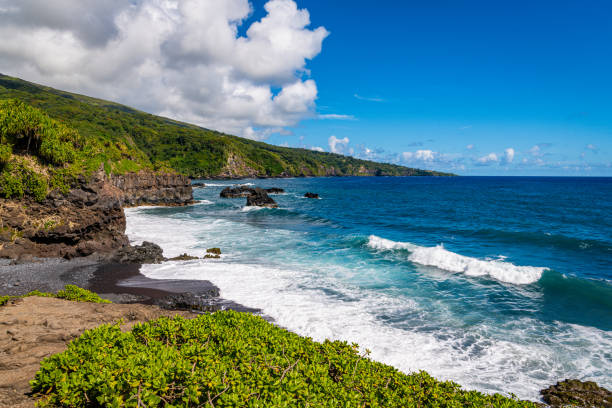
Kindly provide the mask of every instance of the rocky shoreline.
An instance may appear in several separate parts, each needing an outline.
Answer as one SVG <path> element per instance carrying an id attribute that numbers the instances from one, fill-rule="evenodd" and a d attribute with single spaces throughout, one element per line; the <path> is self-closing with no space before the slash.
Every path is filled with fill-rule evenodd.
<path id="1" fill-rule="evenodd" d="M 185 280 L 153 280 L 140 273 L 141 264 L 165 262 L 161 248 L 151 243 L 131 247 L 126 235 L 124 207 L 143 205 L 181 206 L 194 203 L 191 183 L 188 178 L 179 175 L 142 173 L 110 177 L 99 171 L 88 181 L 84 181 L 66 195 L 52 194 L 43 202 L 0 199 L 0 295 L 20 296 L 32 291 L 57 292 L 69 284 L 96 292 L 104 299 L 112 301 L 112 305 L 82 305 L 57 299 L 31 298 L 15 300 L 8 308 L 0 310 L 6 330 L 0 332 L 0 378 L 0 406 L 33 406 L 34 401 L 26 396 L 28 381 L 36 370 L 40 359 L 62 350 L 67 342 L 81 334 L 84 330 L 106 322 L 127 319 L 128 325 L 161 316 L 181 313 L 186 316 L 229 309 L 244 312 L 262 314 L 261 310 L 249 308 L 220 297 L 219 289 L 209 281 Z M 612 407 L 612 393 L 590 382 L 564 380 L 541 391 L 543 400 L 550 406 Z M 276 206 L 268 194 L 283 194 L 283 189 L 265 189 L 236 186 L 222 190 L 221 197 L 230 198 L 247 197 L 247 205 Z M 50 308 L 58 314 L 39 322 L 45 312 L 40 307 Z M 36 318 L 12 318 L 13 315 L 32 315 Z M 306 198 L 320 198 L 314 193 L 305 193 Z M 10 378 L 10 372 L 17 376 Z"/>

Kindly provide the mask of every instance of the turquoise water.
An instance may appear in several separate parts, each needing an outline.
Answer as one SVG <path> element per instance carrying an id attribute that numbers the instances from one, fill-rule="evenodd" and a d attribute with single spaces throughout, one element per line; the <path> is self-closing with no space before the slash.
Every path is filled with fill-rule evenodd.
<path id="1" fill-rule="evenodd" d="M 512 178 L 491 177 L 427 178 L 347 178 L 256 180 L 237 181 L 265 187 L 282 187 L 287 194 L 275 196 L 279 209 L 245 209 L 245 199 L 220 199 L 219 191 L 234 182 L 210 181 L 205 188 L 193 190 L 199 205 L 181 208 L 140 208 L 128 210 L 128 234 L 134 242 L 149 240 L 160 244 L 168 257 L 185 252 L 201 256 L 207 247 L 220 246 L 224 254 L 221 260 L 202 260 L 143 266 L 143 273 L 153 278 L 208 279 L 220 287 L 222 296 L 261 310 L 286 328 L 319 340 L 327 338 L 353 341 L 372 351 L 372 357 L 408 372 L 423 369 L 442 379 L 452 379 L 464 386 L 488 392 L 511 392 L 523 398 L 537 399 L 538 390 L 564 378 L 590 379 L 612 388 L 612 178 Z M 301 197 L 308 191 L 319 193 L 322 199 L 314 200 Z"/>

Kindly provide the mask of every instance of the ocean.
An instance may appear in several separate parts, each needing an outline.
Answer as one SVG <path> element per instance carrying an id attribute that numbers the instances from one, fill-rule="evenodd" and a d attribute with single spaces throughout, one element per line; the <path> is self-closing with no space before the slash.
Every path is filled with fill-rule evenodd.
<path id="1" fill-rule="evenodd" d="M 392 177 L 359 178 L 354 177 L 222 181 L 204 180 L 206 188 L 193 190 L 199 204 L 186 207 L 142 207 L 127 210 L 127 234 L 132 242 L 151 241 L 161 245 L 167 258 L 184 253 L 203 256 L 207 247 L 221 247 L 223 258 L 144 265 L 140 272 L 153 279 L 208 279 L 220 288 L 222 297 L 259 309 L 281 326 L 319 341 L 329 338 L 349 341 L 371 351 L 371 358 L 394 366 L 407 373 L 424 369 L 437 378 L 458 382 L 462 387 L 488 392 L 514 393 L 521 398 L 537 400 L 539 390 L 566 378 L 591 380 L 612 389 L 612 178 L 474 177 Z M 245 208 L 245 199 L 223 199 L 218 196 L 223 187 L 243 183 L 285 189 L 285 194 L 271 196 L 280 204 L 278 209 Z M 303 199 L 305 192 L 319 193 L 321 199 Z"/>

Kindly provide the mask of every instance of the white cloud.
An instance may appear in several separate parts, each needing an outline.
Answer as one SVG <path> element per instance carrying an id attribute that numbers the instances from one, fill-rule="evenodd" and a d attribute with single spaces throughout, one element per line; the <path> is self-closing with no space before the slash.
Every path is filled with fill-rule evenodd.
<path id="1" fill-rule="evenodd" d="M 343 154 L 345 150 L 349 143 L 349 138 L 347 137 L 340 139 L 333 135 L 329 137 L 328 142 L 330 150 L 333 153 Z"/>
<path id="2" fill-rule="evenodd" d="M 466 149 L 470 150 L 474 148 L 474 144 L 468 144 L 466 147 Z"/>
<path id="3" fill-rule="evenodd" d="M 354 96 L 356 99 L 365 101 L 374 102 L 384 102 L 384 99 L 376 97 L 370 97 L 362 96 L 356 93 L 355 92 Z"/>
<path id="4" fill-rule="evenodd" d="M 530 149 L 530 153 L 534 156 L 539 156 L 541 154 L 541 150 L 539 145 L 535 145 Z"/>
<path id="5" fill-rule="evenodd" d="M 586 144 L 586 149 L 587 149 L 593 152 L 594 153 L 598 153 L 599 149 L 596 145 L 592 144 L 588 144 L 587 146 Z"/>
<path id="6" fill-rule="evenodd" d="M 311 29 L 309 11 L 299 9 L 293 0 L 269 0 L 265 4 L 266 15 L 249 26 L 244 36 L 238 36 L 238 29 L 254 10 L 248 0 L 144 0 L 133 1 L 61 0 L 50 2 L 30 0 L 0 0 L 0 72 L 59 88 L 118 101 L 144 110 L 227 132 L 254 138 L 266 137 L 271 130 L 294 125 L 300 120 L 313 114 L 318 91 L 313 79 L 302 79 L 308 73 L 305 63 L 320 53 L 323 40 L 329 33 L 322 27 Z M 280 89 L 276 96 L 272 89 Z"/>
<path id="7" fill-rule="evenodd" d="M 515 154 L 515 150 L 512 148 L 506 148 L 504 152 L 504 161 L 509 164 L 513 162 Z"/>
<path id="8" fill-rule="evenodd" d="M 320 114 L 316 117 L 319 119 L 323 119 L 342 120 L 353 120 L 356 118 L 352 115 L 338 114 Z"/>
<path id="9" fill-rule="evenodd" d="M 499 161 L 497 154 L 493 153 L 488 153 L 490 154 L 481 157 L 476 160 L 479 164 L 483 165 L 491 163 L 494 163 Z"/>
<path id="10" fill-rule="evenodd" d="M 314 146 L 310 147 L 310 150 L 321 152 L 322 152 L 326 151 L 321 147 L 317 146 Z"/>
<path id="11" fill-rule="evenodd" d="M 430 150 L 418 150 L 415 152 L 402 152 L 401 156 L 403 160 L 408 162 L 411 161 L 415 161 L 430 162 L 434 161 L 437 157 L 437 152 Z"/>

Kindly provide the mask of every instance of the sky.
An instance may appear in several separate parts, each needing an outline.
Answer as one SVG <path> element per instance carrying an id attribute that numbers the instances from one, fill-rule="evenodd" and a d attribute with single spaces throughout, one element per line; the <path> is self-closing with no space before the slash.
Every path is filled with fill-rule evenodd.
<path id="1" fill-rule="evenodd" d="M 395 1 L 249 0 L 54 0 L 0 0 L 0 72 L 62 89 L 120 102 L 147 111 L 233 134 L 281 145 L 335 152 L 373 160 L 470 175 L 612 176 L 612 4 L 608 1 Z"/>

